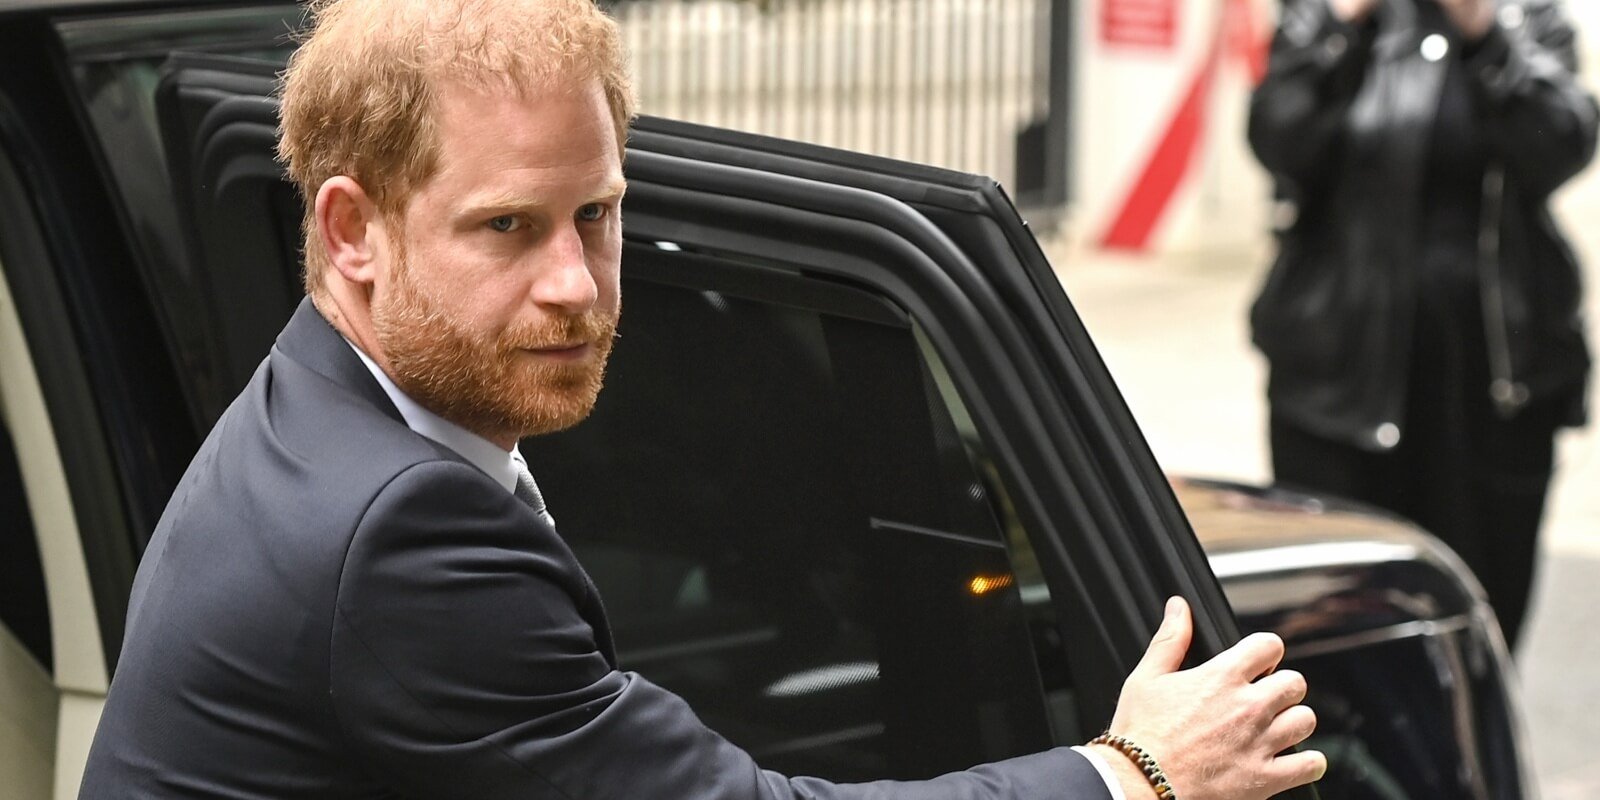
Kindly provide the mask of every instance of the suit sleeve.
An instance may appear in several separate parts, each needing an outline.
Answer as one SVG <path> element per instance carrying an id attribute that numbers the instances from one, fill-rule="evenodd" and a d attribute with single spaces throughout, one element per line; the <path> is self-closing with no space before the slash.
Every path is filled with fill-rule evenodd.
<path id="1" fill-rule="evenodd" d="M 704 726 L 681 699 L 636 675 L 613 670 L 597 648 L 594 633 L 578 609 L 584 589 L 578 566 L 564 543 L 509 494 L 466 465 L 437 462 L 414 466 L 393 479 L 374 499 L 355 533 L 344 565 L 332 629 L 329 688 L 339 727 L 362 768 L 402 796 L 417 798 L 516 798 L 520 800 L 637 800 L 641 798 L 696 798 L 700 800 L 978 800 L 987 799 L 1110 800 L 1108 789 L 1087 759 L 1063 747 L 925 781 L 841 785 L 810 778 L 789 778 L 758 768 L 749 755 Z"/>
<path id="2" fill-rule="evenodd" d="M 1547 195 L 1585 167 L 1594 156 L 1600 108 L 1578 78 L 1577 34 L 1557 3 L 1537 2 L 1518 7 L 1509 19 L 1515 23 L 1515 32 L 1506 27 L 1506 14 L 1472 50 L 1466 60 L 1478 95 L 1480 114 L 1491 145 L 1520 183 L 1538 196 Z"/>
<path id="3" fill-rule="evenodd" d="M 1286 0 L 1272 44 L 1266 75 L 1251 96 L 1247 134 L 1252 151 L 1267 170 L 1304 188 L 1313 183 L 1339 142 L 1347 114 L 1366 78 L 1377 28 L 1371 21 L 1357 26 L 1339 19 L 1325 0 Z"/>

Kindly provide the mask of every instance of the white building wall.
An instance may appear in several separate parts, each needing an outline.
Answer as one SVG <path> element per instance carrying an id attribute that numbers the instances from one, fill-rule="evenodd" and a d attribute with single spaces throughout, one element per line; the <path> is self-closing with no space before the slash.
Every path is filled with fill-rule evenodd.
<path id="1" fill-rule="evenodd" d="M 1033 176 L 1018 175 L 1015 134 L 1047 113 L 1046 42 L 1052 0 L 815 0 L 757 3 L 746 0 L 661 0 L 621 5 L 618 10 L 634 59 L 642 111 L 988 174 L 1013 190 Z M 1270 185 L 1245 142 L 1247 105 L 1254 78 L 1240 38 L 1254 42 L 1260 56 L 1272 34 L 1279 0 L 1074 0 L 1073 97 L 1070 172 L 1072 202 L 1064 220 L 1035 220 L 1040 230 L 1059 229 L 1069 252 L 1099 252 L 1160 146 L 1180 105 L 1218 46 L 1220 59 L 1199 113 L 1199 140 L 1173 191 L 1133 216 L 1151 224 L 1149 235 L 1114 243 L 1117 250 L 1155 257 L 1210 256 L 1263 260 L 1269 243 Z M 1113 44 L 1101 17 L 1108 6 L 1144 12 L 1171 4 L 1176 12 L 1172 44 Z M 1567 9 L 1591 35 L 1582 39 L 1591 71 L 1600 60 L 1600 0 L 1568 0 Z M 1239 23 L 1254 30 L 1248 36 L 1229 35 Z M 1600 193 L 1574 188 L 1569 194 L 1600 197 Z"/>
<path id="2" fill-rule="evenodd" d="M 1106 45 L 1099 12 L 1103 0 L 1081 0 L 1078 4 L 1074 205 L 1067 228 L 1072 250 L 1097 251 L 1160 140 L 1171 117 L 1213 47 L 1227 0 L 1180 0 L 1178 45 L 1170 50 Z M 1204 132 L 1197 155 L 1144 247 L 1135 251 L 1155 257 L 1260 258 L 1269 245 L 1270 182 L 1250 153 L 1245 137 L 1248 100 L 1253 81 L 1249 71 L 1238 59 L 1225 53 L 1206 110 Z M 1600 224 L 1600 180 L 1591 169 L 1558 194 L 1557 209 L 1582 246 L 1583 230 Z M 1568 0 L 1566 10 L 1579 28 L 1586 80 L 1591 89 L 1600 85 L 1600 1 Z M 1260 36 L 1269 36 L 1275 25 L 1277 0 L 1249 0 Z"/>
<path id="3" fill-rule="evenodd" d="M 1220 59 L 1198 115 L 1202 121 L 1199 142 L 1174 194 L 1159 208 L 1151 235 L 1140 243 L 1117 242 L 1113 248 L 1161 255 L 1251 248 L 1264 238 L 1270 186 L 1248 151 L 1244 134 L 1251 75 L 1242 53 L 1230 45 L 1223 17 L 1227 0 L 1178 0 L 1176 45 L 1170 48 L 1130 46 L 1109 42 L 1102 21 L 1102 4 L 1117 0 L 1085 0 L 1077 5 L 1077 46 L 1075 188 L 1070 230 L 1075 245 L 1098 250 L 1139 186 L 1139 180 L 1169 133 L 1169 124 L 1220 46 Z M 1271 0 L 1251 0 L 1238 7 L 1248 9 L 1262 47 L 1271 30 Z"/>

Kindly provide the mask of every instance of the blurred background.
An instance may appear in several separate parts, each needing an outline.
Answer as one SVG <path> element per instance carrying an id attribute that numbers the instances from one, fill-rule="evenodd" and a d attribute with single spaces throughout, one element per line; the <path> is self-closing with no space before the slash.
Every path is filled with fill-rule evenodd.
<path id="1" fill-rule="evenodd" d="M 1270 185 L 1243 141 L 1247 98 L 1264 65 L 1266 44 L 1275 25 L 1277 0 L 618 0 L 610 4 L 630 39 L 642 112 L 809 141 L 985 174 L 1001 182 L 1035 229 L 1164 467 L 1169 473 L 1269 482 L 1263 363 L 1249 344 L 1246 312 L 1272 255 Z M 1599 739 L 1600 643 L 1591 633 L 1600 613 L 1600 437 L 1592 428 L 1562 434 L 1530 627 L 1517 656 L 1532 754 L 1546 800 L 1573 800 L 1600 792 L 1591 746 Z M 1591 169 L 1556 195 L 1557 213 L 1592 279 L 1600 269 L 1600 175 Z M 1579 27 L 1588 86 L 1600 86 L 1600 3 L 1578 0 L 1565 5 Z"/>

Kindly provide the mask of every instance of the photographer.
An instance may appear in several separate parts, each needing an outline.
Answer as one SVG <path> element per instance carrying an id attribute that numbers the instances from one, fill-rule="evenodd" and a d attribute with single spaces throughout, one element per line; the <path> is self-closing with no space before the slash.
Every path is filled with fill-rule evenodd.
<path id="1" fill-rule="evenodd" d="M 1251 314 L 1255 342 L 1269 360 L 1272 456 L 1278 481 L 1366 501 L 1409 517 L 1450 544 L 1482 580 L 1509 642 L 1517 640 L 1530 593 L 1537 535 L 1553 464 L 1553 437 L 1561 426 L 1583 424 L 1589 358 L 1582 329 L 1578 267 L 1546 208 L 1551 193 L 1590 162 L 1595 147 L 1597 104 L 1577 81 L 1575 33 L 1557 0 L 1287 0 L 1265 80 L 1252 97 L 1248 137 L 1256 155 L 1273 175 L 1283 210 L 1278 257 Z"/>

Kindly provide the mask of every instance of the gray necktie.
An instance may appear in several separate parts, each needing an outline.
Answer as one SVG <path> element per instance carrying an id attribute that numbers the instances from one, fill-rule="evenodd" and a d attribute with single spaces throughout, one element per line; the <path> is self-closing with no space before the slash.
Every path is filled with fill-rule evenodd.
<path id="1" fill-rule="evenodd" d="M 520 458 L 514 458 L 517 469 L 517 480 L 513 495 L 526 504 L 545 522 L 553 527 L 555 523 L 548 511 L 541 493 L 525 461 Z"/>

